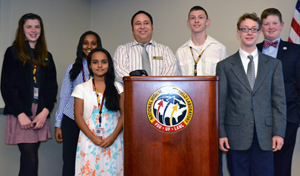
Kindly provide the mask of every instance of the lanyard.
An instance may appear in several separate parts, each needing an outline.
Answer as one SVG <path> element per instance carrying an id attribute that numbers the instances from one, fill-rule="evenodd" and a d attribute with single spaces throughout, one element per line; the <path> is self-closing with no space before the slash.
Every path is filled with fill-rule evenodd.
<path id="1" fill-rule="evenodd" d="M 82 65 L 82 72 L 83 82 L 85 82 L 85 78 L 84 69 Z"/>
<path id="2" fill-rule="evenodd" d="M 97 97 L 97 101 L 99 110 L 99 125 L 101 128 L 101 121 L 102 123 L 101 117 L 103 105 L 104 99 L 104 92 L 103 95 L 102 100 L 100 104 L 100 100 L 98 92 L 95 85 L 94 78 L 92 81 L 95 88 L 96 93 Z"/>
<path id="3" fill-rule="evenodd" d="M 85 74 L 83 66 L 82 67 L 82 74 L 83 82 L 86 82 L 85 78 Z M 89 79 L 91 79 L 93 77 L 90 75 Z"/>
<path id="4" fill-rule="evenodd" d="M 36 84 L 36 74 L 37 66 L 35 65 L 33 69 L 33 79 L 35 86 Z"/>
<path id="5" fill-rule="evenodd" d="M 194 76 L 197 76 L 197 64 L 199 61 L 204 51 L 205 50 L 202 51 L 198 57 L 197 61 L 194 60 L 194 55 L 193 54 L 192 47 L 190 47 L 190 50 L 193 57 L 194 63 L 195 61 L 194 70 Z"/>

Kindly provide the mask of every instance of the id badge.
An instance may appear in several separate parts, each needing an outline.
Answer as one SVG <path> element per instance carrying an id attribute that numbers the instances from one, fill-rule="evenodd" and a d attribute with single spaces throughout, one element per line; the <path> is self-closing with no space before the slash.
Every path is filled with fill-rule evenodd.
<path id="1" fill-rule="evenodd" d="M 34 88 L 34 99 L 38 99 L 39 93 L 39 88 L 35 87 Z"/>
<path id="2" fill-rule="evenodd" d="M 104 133 L 104 128 L 102 127 L 96 127 L 96 130 L 95 135 L 98 136 L 103 137 Z"/>

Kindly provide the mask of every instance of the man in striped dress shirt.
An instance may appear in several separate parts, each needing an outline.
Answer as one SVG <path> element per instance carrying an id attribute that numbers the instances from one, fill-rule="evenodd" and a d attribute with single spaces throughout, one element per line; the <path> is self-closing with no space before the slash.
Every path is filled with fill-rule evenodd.
<path id="1" fill-rule="evenodd" d="M 179 75 L 177 61 L 173 53 L 169 47 L 163 45 L 156 42 L 152 40 L 153 26 L 153 21 L 152 16 L 148 13 L 144 11 L 139 11 L 134 14 L 131 20 L 133 35 L 135 40 L 124 45 L 119 45 L 114 54 L 114 64 L 116 77 L 117 81 L 123 82 L 123 76 L 128 76 L 131 71 L 143 69 L 142 53 L 145 46 L 148 56 L 150 63 L 150 74 L 148 71 L 148 76 L 174 76 Z"/>

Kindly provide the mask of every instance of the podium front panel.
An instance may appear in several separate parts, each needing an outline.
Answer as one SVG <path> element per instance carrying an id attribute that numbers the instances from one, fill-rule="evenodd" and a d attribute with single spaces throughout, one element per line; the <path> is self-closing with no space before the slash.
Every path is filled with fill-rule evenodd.
<path id="1" fill-rule="evenodd" d="M 218 77 L 204 77 L 199 76 L 195 77 L 142 77 L 124 77 L 124 95 L 125 97 L 124 108 L 124 170 L 125 176 L 151 176 L 155 175 L 174 176 L 219 176 L 218 123 Z M 192 118 L 185 128 L 172 133 L 159 130 L 149 120 L 147 113 L 147 104 L 152 94 L 156 91 L 166 86 L 170 86 L 178 88 L 182 90 L 191 98 L 193 106 L 193 114 Z"/>

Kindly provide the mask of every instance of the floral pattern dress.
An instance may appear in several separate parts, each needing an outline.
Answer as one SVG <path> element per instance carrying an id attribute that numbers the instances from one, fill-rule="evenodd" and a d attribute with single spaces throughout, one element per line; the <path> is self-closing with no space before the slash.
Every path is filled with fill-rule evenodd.
<path id="1" fill-rule="evenodd" d="M 77 148 L 76 157 L 76 176 L 122 176 L 123 174 L 123 137 L 123 131 L 120 133 L 112 145 L 108 148 L 104 148 L 97 146 L 88 138 L 85 135 L 82 131 L 80 131 Z M 105 100 L 102 111 L 102 127 L 104 127 L 104 139 L 111 135 L 116 127 L 121 113 L 117 112 L 108 110 L 105 106 Z M 95 94 L 94 92 L 93 101 L 94 102 L 92 115 L 86 121 L 87 125 L 94 135 L 95 134 L 95 130 L 99 122 L 99 110 L 97 104 L 96 92 Z M 99 93 L 100 102 L 103 96 Z"/>

